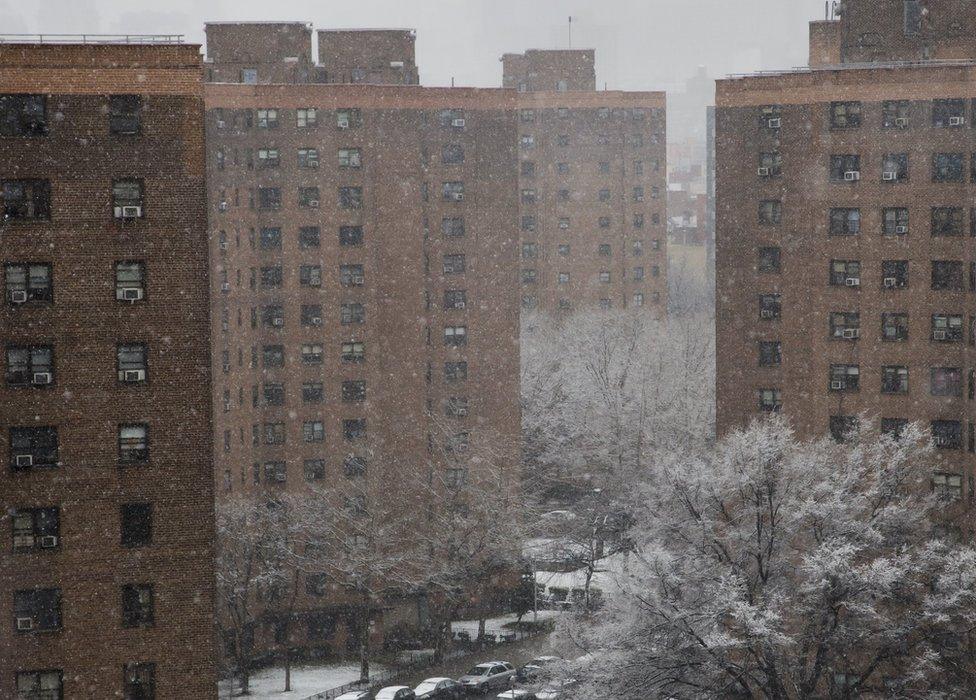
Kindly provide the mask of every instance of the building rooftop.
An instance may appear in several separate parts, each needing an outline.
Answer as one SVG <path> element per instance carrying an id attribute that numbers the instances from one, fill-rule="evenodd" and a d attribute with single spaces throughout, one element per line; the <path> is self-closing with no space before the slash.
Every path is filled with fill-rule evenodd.
<path id="1" fill-rule="evenodd" d="M 976 66 L 976 59 L 966 59 L 950 60 L 939 60 L 900 61 L 882 62 L 848 63 L 830 65 L 794 67 L 795 68 L 726 75 L 725 80 L 733 80 L 764 77 L 770 77 L 852 70 L 877 70 L 910 68 L 914 69 Z"/>
<path id="2" fill-rule="evenodd" d="M 53 44 L 58 45 L 71 44 L 83 45 L 124 44 L 141 45 L 176 44 L 180 45 L 184 43 L 184 35 L 180 34 L 168 35 L 158 34 L 124 34 L 120 35 L 110 34 L 0 34 L 0 44 Z"/>

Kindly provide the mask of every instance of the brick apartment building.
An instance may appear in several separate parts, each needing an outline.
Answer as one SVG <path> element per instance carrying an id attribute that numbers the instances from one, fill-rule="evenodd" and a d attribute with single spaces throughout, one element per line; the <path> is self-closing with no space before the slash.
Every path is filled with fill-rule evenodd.
<path id="1" fill-rule="evenodd" d="M 5 375 L 0 388 L 0 444 L 8 466 L 0 472 L 1 519 L 7 540 L 0 553 L 0 698 L 205 698 L 215 696 L 213 633 L 213 510 L 207 241 L 204 177 L 204 115 L 199 47 L 153 37 L 149 44 L 0 44 L 0 236 L 2 247 L 3 297 L 0 309 Z"/>
<path id="2" fill-rule="evenodd" d="M 275 72 L 255 57 L 233 56 L 233 27 L 207 25 L 209 53 L 211 32 L 218 38 L 207 69 L 235 83 L 206 85 L 208 172 L 211 229 L 215 444 L 218 499 L 245 492 L 261 498 L 328 485 L 364 497 L 366 504 L 401 498 L 405 508 L 416 506 L 405 496 L 411 476 L 429 473 L 452 485 L 478 476 L 476 463 L 463 466 L 465 455 L 491 450 L 509 470 L 518 468 L 519 400 L 516 113 L 515 92 L 496 89 L 436 89 L 400 84 L 415 73 L 412 34 L 389 32 L 382 64 L 403 63 L 387 76 L 392 84 L 356 84 L 361 65 L 369 81 L 385 79 L 368 58 L 345 54 L 349 33 L 319 32 L 319 47 L 330 47 L 325 70 L 316 74 L 326 81 L 346 74 L 347 82 L 259 84 Z M 342 616 L 343 596 L 309 579 L 302 593 L 295 643 L 340 652 L 355 620 Z M 257 71 L 259 85 L 243 84 L 223 62 Z M 299 50 L 299 64 L 311 63 L 311 36 Z M 369 32 L 370 41 L 383 45 L 383 33 Z M 271 24 L 262 31 L 292 35 Z M 383 623 L 404 611 L 386 610 Z M 255 33 L 255 25 L 242 25 L 240 32 Z"/>
<path id="3" fill-rule="evenodd" d="M 881 431 L 897 432 L 907 420 L 930 425 L 940 459 L 931 484 L 938 492 L 969 505 L 974 497 L 974 299 L 976 264 L 972 235 L 976 234 L 976 48 L 973 37 L 976 9 L 971 3 L 847 1 L 840 21 L 816 22 L 811 27 L 811 69 L 719 80 L 716 115 L 717 251 L 717 421 L 720 434 L 766 412 L 783 410 L 803 436 L 844 433 L 864 411 Z M 950 56 L 954 61 L 925 60 Z"/>
<path id="4" fill-rule="evenodd" d="M 666 158 L 665 95 L 658 92 L 597 91 L 593 50 L 530 50 L 523 54 L 503 55 L 503 86 L 517 91 L 519 112 L 519 201 L 522 307 L 556 313 L 591 308 L 646 307 L 656 315 L 665 313 L 667 297 Z"/>

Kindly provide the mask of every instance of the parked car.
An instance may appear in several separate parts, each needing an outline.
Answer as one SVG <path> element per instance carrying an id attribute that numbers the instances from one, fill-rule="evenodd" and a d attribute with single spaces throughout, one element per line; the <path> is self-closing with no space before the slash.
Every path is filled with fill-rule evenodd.
<path id="1" fill-rule="evenodd" d="M 537 679 L 544 667 L 555 662 L 562 661 L 561 657 L 553 656 L 540 656 L 528 662 L 518 669 L 517 674 L 517 679 L 524 683 Z"/>
<path id="2" fill-rule="evenodd" d="M 547 682 L 541 689 L 537 690 L 535 696 L 537 700 L 563 700 L 570 697 L 571 691 L 580 685 L 578 680 L 569 678 L 571 679 L 559 679 Z"/>
<path id="3" fill-rule="evenodd" d="M 537 700 L 537 695 L 530 690 L 522 689 L 510 689 L 501 693 L 496 696 L 496 700 Z"/>
<path id="4" fill-rule="evenodd" d="M 503 689 L 508 688 L 514 683 L 516 671 L 513 665 L 507 662 L 493 661 L 478 664 L 458 679 L 460 684 L 467 690 L 486 694 L 494 689 Z"/>
<path id="5" fill-rule="evenodd" d="M 375 696 L 375 700 L 416 700 L 415 692 L 407 686 L 389 686 L 381 689 Z"/>
<path id="6" fill-rule="evenodd" d="M 414 690 L 417 700 L 457 700 L 462 697 L 464 692 L 462 686 L 456 681 L 449 678 L 436 677 L 423 680 Z"/>
<path id="7" fill-rule="evenodd" d="M 369 691 L 350 691 L 339 696 L 334 700 L 369 700 L 370 696 Z"/>

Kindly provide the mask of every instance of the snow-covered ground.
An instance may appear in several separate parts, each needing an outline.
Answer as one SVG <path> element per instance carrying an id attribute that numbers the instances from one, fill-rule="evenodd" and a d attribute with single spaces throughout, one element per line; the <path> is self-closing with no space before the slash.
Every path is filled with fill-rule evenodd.
<path id="1" fill-rule="evenodd" d="M 516 622 L 517 617 L 514 613 L 486 620 L 486 633 L 502 634 L 514 631 L 511 627 L 504 627 L 504 625 Z M 479 624 L 479 620 L 465 620 L 452 622 L 452 632 L 467 631 L 472 639 L 476 638 Z M 549 610 L 539 610 L 537 620 L 542 621 L 559 615 L 559 611 Z M 522 622 L 531 622 L 534 614 L 530 611 L 522 617 Z"/>
<path id="2" fill-rule="evenodd" d="M 358 665 L 298 666 L 291 668 L 291 692 L 281 692 L 284 685 L 284 669 L 280 667 L 273 667 L 256 672 L 251 678 L 250 688 L 251 694 L 245 697 L 255 700 L 271 700 L 304 698 L 310 695 L 337 687 L 358 680 L 360 674 Z M 235 695 L 231 695 L 231 681 L 225 681 L 220 684 L 219 698 L 237 697 L 235 684 Z M 381 673 L 385 668 L 371 663 L 371 670 L 375 673 Z"/>

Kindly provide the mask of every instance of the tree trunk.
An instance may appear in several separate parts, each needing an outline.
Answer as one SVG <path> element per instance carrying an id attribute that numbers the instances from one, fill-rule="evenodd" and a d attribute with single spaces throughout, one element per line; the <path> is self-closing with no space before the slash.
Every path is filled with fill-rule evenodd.
<path id="1" fill-rule="evenodd" d="M 365 683 L 368 682 L 370 674 L 370 643 L 371 639 L 370 630 L 370 613 L 368 603 L 364 611 L 364 615 L 358 630 L 360 636 L 359 640 L 360 644 L 360 680 Z"/>
<path id="2" fill-rule="evenodd" d="M 479 621 L 477 638 L 479 643 L 482 647 L 484 644 L 486 632 L 486 619 L 483 611 L 481 609 L 479 612 Z"/>
<path id="3" fill-rule="evenodd" d="M 285 679 L 284 692 L 291 692 L 291 652 L 290 645 L 286 642 L 284 654 L 285 668 Z"/>

